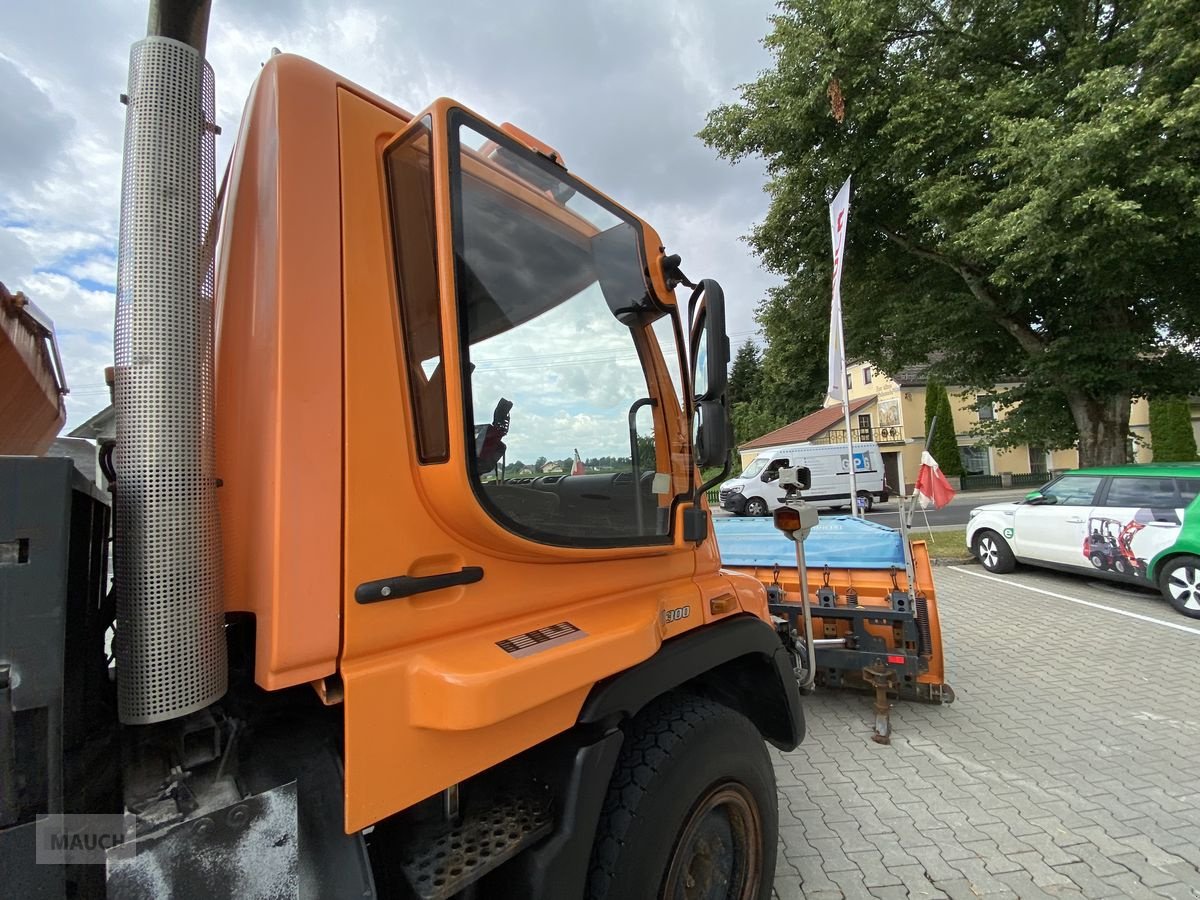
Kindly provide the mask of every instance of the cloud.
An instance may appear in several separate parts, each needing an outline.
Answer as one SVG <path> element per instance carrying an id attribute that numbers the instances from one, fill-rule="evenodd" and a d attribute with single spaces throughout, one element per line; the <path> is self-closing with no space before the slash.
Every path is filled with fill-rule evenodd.
<path id="1" fill-rule="evenodd" d="M 0 173 L 0 190 L 20 189 L 39 182 L 50 174 L 52 164 L 62 151 L 70 130 L 70 119 L 56 110 L 47 94 L 42 90 L 10 59 L 0 57 Z"/>
<path id="2" fill-rule="evenodd" d="M 207 48 L 217 79 L 220 166 L 231 149 L 246 95 L 273 47 L 307 56 L 415 112 L 439 96 L 453 96 L 491 120 L 513 122 L 560 150 L 571 170 L 651 222 L 692 277 L 715 277 L 723 283 L 730 306 L 729 328 L 735 344 L 754 331 L 753 309 L 775 279 L 763 272 L 740 237 L 766 214 L 762 170 L 754 164 L 727 166 L 695 137 L 709 110 L 770 63 L 761 43 L 774 0 L 714 0 L 703 6 L 671 0 L 651 5 L 630 0 L 591 4 L 459 2 L 414 6 L 379 0 L 331 4 L 314 0 L 257 0 L 253 3 L 215 2 Z M 101 407 L 105 400 L 99 371 L 111 358 L 111 324 L 124 117 L 117 95 L 126 90 L 129 45 L 145 33 L 146 3 L 121 0 L 73 1 L 67 10 L 56 4 L 10 4 L 0 36 L 0 214 L 0 279 L 35 298 L 67 334 L 62 347 L 73 386 L 81 387 L 70 403 L 71 426 Z M 512 371 L 544 385 L 556 378 L 576 390 L 585 365 Z M 583 441 L 588 419 L 560 421 L 547 410 L 536 413 L 552 426 Z M 621 374 L 621 367 L 595 367 L 591 399 L 603 398 L 607 378 Z M 551 355 L 557 347 L 545 342 L 535 352 Z"/>

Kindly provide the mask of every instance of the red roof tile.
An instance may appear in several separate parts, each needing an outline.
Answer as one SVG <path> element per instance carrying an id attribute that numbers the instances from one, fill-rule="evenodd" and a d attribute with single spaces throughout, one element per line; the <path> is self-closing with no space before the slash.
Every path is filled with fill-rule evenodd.
<path id="1" fill-rule="evenodd" d="M 802 418 L 741 445 L 738 450 L 763 449 L 782 445 L 806 442 L 843 421 L 843 413 L 841 403 L 814 412 Z M 850 413 L 854 413 L 875 401 L 874 396 L 852 400 L 849 405 Z"/>

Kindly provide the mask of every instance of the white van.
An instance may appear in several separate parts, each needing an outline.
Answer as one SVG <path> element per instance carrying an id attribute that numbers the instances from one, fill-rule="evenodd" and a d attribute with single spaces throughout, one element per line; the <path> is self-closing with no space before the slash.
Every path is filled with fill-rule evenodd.
<path id="1" fill-rule="evenodd" d="M 850 462 L 846 444 L 818 444 L 804 443 L 765 451 L 753 460 L 738 477 L 724 482 L 719 489 L 720 507 L 737 515 L 764 516 L 782 505 L 783 491 L 776 485 L 779 468 L 806 466 L 811 472 L 811 487 L 800 495 L 807 503 L 820 508 L 833 509 L 850 506 Z M 887 502 L 889 489 L 885 482 L 881 454 L 876 443 L 854 443 L 853 449 L 856 483 L 860 508 L 870 511 L 875 501 Z"/>

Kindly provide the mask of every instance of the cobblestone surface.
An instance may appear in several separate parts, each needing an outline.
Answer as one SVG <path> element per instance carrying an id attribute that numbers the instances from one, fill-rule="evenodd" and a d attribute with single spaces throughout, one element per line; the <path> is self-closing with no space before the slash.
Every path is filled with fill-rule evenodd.
<path id="1" fill-rule="evenodd" d="M 823 691 L 807 699 L 808 738 L 794 753 L 774 755 L 780 799 L 780 848 L 774 888 L 777 900 L 853 898 L 1200 897 L 1200 621 L 1180 617 L 1155 595 L 1025 568 L 999 581 L 979 578 L 980 567 L 940 568 L 935 572 L 949 680 L 958 695 L 956 703 L 943 707 L 903 702 L 893 707 L 893 744 L 873 744 L 871 698 L 861 694 Z M 1194 633 L 1029 591 L 1023 585 L 1196 629 Z"/>

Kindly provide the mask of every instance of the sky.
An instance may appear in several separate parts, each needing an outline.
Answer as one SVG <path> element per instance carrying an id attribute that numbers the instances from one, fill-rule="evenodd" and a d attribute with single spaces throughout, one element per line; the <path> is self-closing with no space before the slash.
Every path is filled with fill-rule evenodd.
<path id="1" fill-rule="evenodd" d="M 441 95 L 453 97 L 492 121 L 510 121 L 559 150 L 567 167 L 652 223 L 692 280 L 710 276 L 722 282 L 729 307 L 728 329 L 734 347 L 756 334 L 753 310 L 777 279 L 763 270 L 742 239 L 767 212 L 763 166 L 754 160 L 730 167 L 695 137 L 710 109 L 730 99 L 772 61 L 761 45 L 774 4 L 768 0 L 554 3 L 543 0 L 509 4 L 460 0 L 456 3 L 292 0 L 214 0 L 206 54 L 217 75 L 218 173 L 233 144 L 244 100 L 261 65 L 274 48 L 308 57 L 414 112 Z M 129 45 L 145 34 L 146 0 L 7 4 L 0 42 L 0 278 L 12 291 L 22 290 L 55 320 L 71 393 L 67 400 L 69 430 L 107 404 L 102 368 L 111 363 L 124 108 L 118 98 L 126 89 Z"/>

